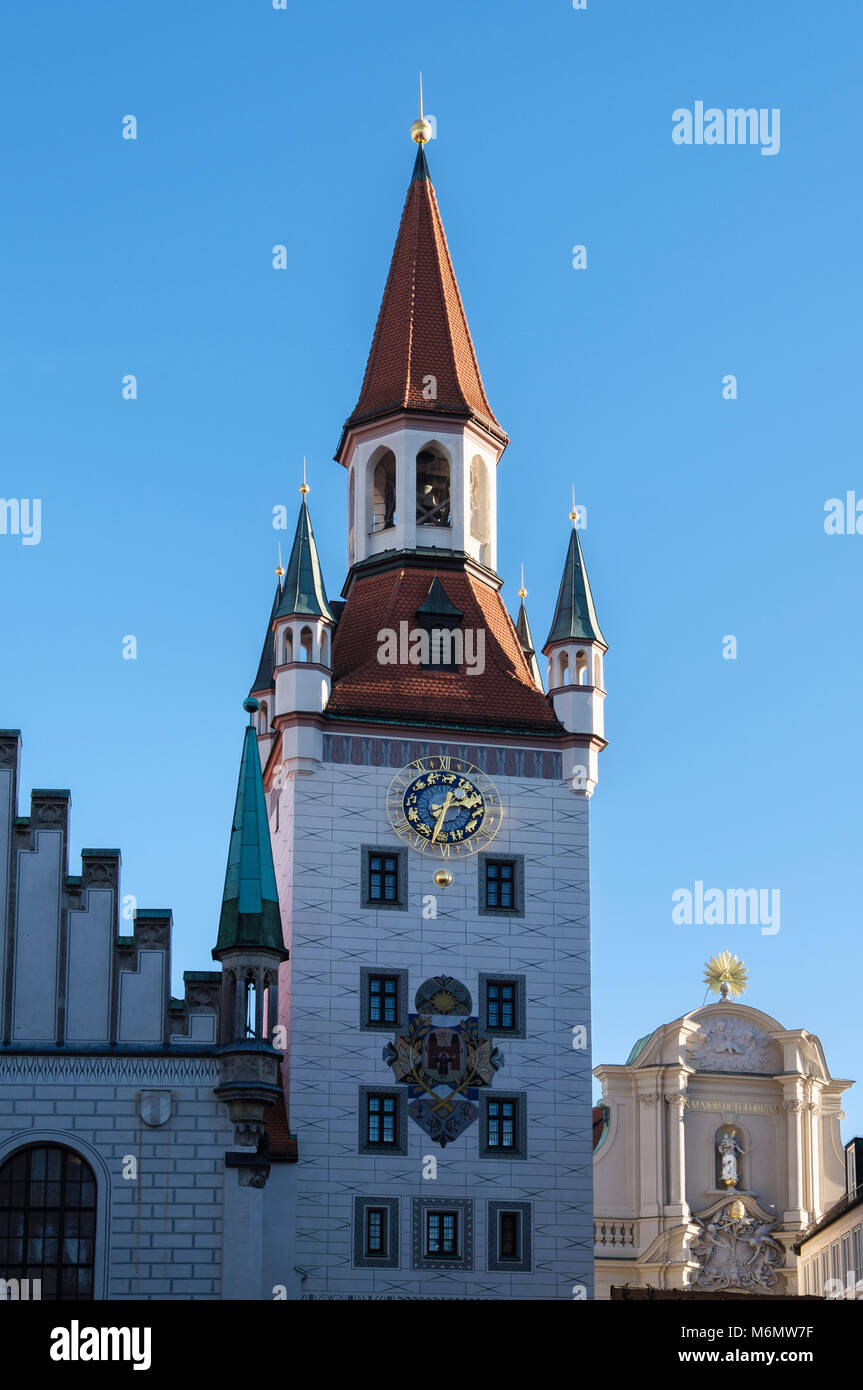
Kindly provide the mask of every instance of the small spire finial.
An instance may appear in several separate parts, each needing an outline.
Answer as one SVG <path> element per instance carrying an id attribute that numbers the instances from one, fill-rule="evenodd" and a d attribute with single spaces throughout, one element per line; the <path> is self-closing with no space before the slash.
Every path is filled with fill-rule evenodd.
<path id="1" fill-rule="evenodd" d="M 419 118 L 413 122 L 410 128 L 411 139 L 421 146 L 428 142 L 432 135 L 432 125 L 424 116 L 423 109 L 423 99 L 422 72 L 419 76 L 420 87 L 419 100 Z"/>
<path id="2" fill-rule="evenodd" d="M 260 707 L 257 698 L 249 696 L 243 702 L 243 709 L 249 713 L 249 724 L 251 727 L 254 723 L 254 716 Z"/>
<path id="3" fill-rule="evenodd" d="M 524 585 L 524 565 L 522 562 L 521 569 L 521 586 L 518 591 L 518 596 L 523 600 L 527 595 L 527 591 Z"/>
<path id="4" fill-rule="evenodd" d="M 275 572 L 280 581 L 285 572 L 282 561 L 280 540 L 278 543 L 278 563 Z"/>
<path id="5" fill-rule="evenodd" d="M 306 458 L 304 455 L 303 460 L 303 481 L 300 487 L 300 493 L 304 496 L 308 494 L 310 490 L 310 488 L 306 480 Z"/>
<path id="6" fill-rule="evenodd" d="M 575 528 L 578 516 L 578 511 L 576 506 L 574 484 L 572 487 L 572 509 L 569 514 L 569 518 Z"/>

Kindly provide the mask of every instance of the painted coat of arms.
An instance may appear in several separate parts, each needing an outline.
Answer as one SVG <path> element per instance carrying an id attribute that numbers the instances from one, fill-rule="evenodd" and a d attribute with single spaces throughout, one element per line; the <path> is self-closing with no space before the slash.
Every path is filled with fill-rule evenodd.
<path id="1" fill-rule="evenodd" d="M 395 1080 L 409 1088 L 408 1114 L 432 1139 L 443 1147 L 458 1138 L 478 1117 L 478 1089 L 492 1084 L 495 1073 L 503 1064 L 503 1055 L 491 1039 L 479 1036 L 477 1017 L 462 1017 L 457 1023 L 452 1016 L 469 1014 L 471 1006 L 470 995 L 460 983 L 447 977 L 439 977 L 423 985 L 417 994 L 416 1007 L 425 1011 L 409 1014 L 407 1031 L 398 1035 L 383 1051 L 383 1059 L 393 1070 Z"/>

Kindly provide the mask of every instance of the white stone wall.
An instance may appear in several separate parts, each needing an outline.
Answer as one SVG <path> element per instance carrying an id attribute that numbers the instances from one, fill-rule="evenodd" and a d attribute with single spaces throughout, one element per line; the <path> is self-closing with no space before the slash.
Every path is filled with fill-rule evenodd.
<path id="1" fill-rule="evenodd" d="M 384 1296 L 572 1298 L 574 1284 L 592 1296 L 592 1200 L 590 1051 L 573 1049 L 572 1027 L 589 1024 L 588 802 L 560 781 L 494 776 L 505 808 L 502 827 L 489 851 L 525 857 L 526 917 L 483 917 L 477 907 L 477 858 L 449 863 L 455 882 L 443 891 L 432 880 L 441 860 L 409 852 L 410 910 L 364 910 L 361 906 L 361 845 L 398 845 L 384 809 L 392 768 L 324 763 L 317 774 L 290 779 L 272 821 L 277 877 L 291 952 L 291 1127 L 298 1137 L 297 1262 L 307 1273 L 301 1296 Z M 509 972 L 526 976 L 526 1039 L 495 1037 L 506 1058 L 491 1090 L 525 1092 L 528 1110 L 528 1159 L 479 1158 L 480 1120 L 443 1150 L 408 1118 L 408 1156 L 361 1155 L 358 1151 L 359 1086 L 396 1084 L 380 1053 L 391 1035 L 359 1030 L 361 965 L 409 970 L 408 1010 L 413 1013 L 416 988 L 428 977 L 449 974 L 467 985 L 478 1013 L 478 972 Z M 474 1270 L 470 1272 L 414 1271 L 410 1264 L 411 1197 L 470 1197 L 474 1203 Z M 358 1194 L 400 1198 L 401 1241 L 399 1270 L 352 1268 L 353 1197 Z M 486 1204 L 489 1199 L 532 1203 L 533 1272 L 492 1273 L 486 1268 Z M 421 913 L 423 894 L 436 894 L 438 918 L 426 921 Z M 429 1153 L 437 1158 L 437 1180 L 421 1178 L 422 1158 Z"/>
<path id="2" fill-rule="evenodd" d="M 221 1289 L 224 1154 L 234 1141 L 224 1105 L 212 1094 L 218 1078 L 213 1058 L 156 1059 L 50 1055 L 0 1057 L 0 1163 L 23 1145 L 42 1142 L 67 1144 L 88 1161 L 96 1174 L 98 1197 L 95 1297 L 117 1299 L 219 1298 Z M 137 1096 L 141 1089 L 170 1090 L 173 1113 L 164 1125 L 152 1128 L 140 1118 Z M 130 1156 L 137 1162 L 137 1179 L 123 1177 Z M 236 1185 L 236 1173 L 229 1172 L 226 1179 Z"/>

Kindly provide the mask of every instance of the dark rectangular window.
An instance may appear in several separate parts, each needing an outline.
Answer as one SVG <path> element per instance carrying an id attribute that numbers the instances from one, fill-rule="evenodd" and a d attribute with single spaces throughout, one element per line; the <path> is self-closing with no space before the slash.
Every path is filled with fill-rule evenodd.
<path id="1" fill-rule="evenodd" d="M 367 1144 L 384 1147 L 397 1144 L 398 1139 L 397 1112 L 397 1097 L 390 1095 L 369 1095 L 368 1100 L 367 1123 Z"/>
<path id="2" fill-rule="evenodd" d="M 487 1143 L 489 1149 L 517 1149 L 517 1102 L 513 1100 L 491 1100 L 487 1101 L 488 1133 Z"/>
<path id="3" fill-rule="evenodd" d="M 399 903 L 399 857 L 394 854 L 382 854 L 370 853 L 368 857 L 368 902 Z"/>
<path id="4" fill-rule="evenodd" d="M 394 976 L 369 976 L 368 1018 L 370 1023 L 395 1023 L 398 1016 L 398 977 Z"/>
<path id="5" fill-rule="evenodd" d="M 385 1208 L 373 1207 L 366 1207 L 365 1255 L 370 1256 L 387 1256 L 388 1252 L 387 1231 L 387 1212 Z"/>
<path id="6" fill-rule="evenodd" d="M 521 1257 L 521 1213 L 517 1211 L 505 1211 L 500 1213 L 500 1233 L 499 1256 L 501 1260 L 508 1260 L 519 1261 Z"/>
<path id="7" fill-rule="evenodd" d="M 497 1032 L 515 1028 L 517 1024 L 517 1012 L 516 1008 L 517 986 L 516 982 L 498 981 L 488 981 L 487 986 L 486 1007 L 487 1025 L 489 1029 Z"/>
<path id="8" fill-rule="evenodd" d="M 458 1213 L 454 1211 L 433 1210 L 426 1210 L 426 1256 L 430 1258 L 451 1258 L 458 1255 Z"/>
<path id="9" fill-rule="evenodd" d="M 516 866 L 513 860 L 494 860 L 488 859 L 484 861 L 485 873 L 485 905 L 487 910 L 512 911 L 516 908 L 515 886 L 516 882 Z"/>

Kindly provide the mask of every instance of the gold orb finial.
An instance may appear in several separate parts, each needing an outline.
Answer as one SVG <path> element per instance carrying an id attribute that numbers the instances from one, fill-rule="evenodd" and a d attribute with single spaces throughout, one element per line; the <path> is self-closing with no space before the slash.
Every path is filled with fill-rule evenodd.
<path id="1" fill-rule="evenodd" d="M 521 586 L 518 591 L 518 596 L 523 600 L 527 595 L 527 591 L 524 585 L 524 566 L 522 562 L 521 569 Z"/>
<path id="2" fill-rule="evenodd" d="M 285 572 L 282 562 L 280 541 L 278 544 L 278 563 L 275 572 L 280 581 Z"/>
<path id="3" fill-rule="evenodd" d="M 410 128 L 410 134 L 413 141 L 420 145 L 424 145 L 431 139 L 433 132 L 432 124 L 423 116 L 423 106 L 422 72 L 419 76 L 420 89 L 419 98 L 419 118 L 413 122 Z"/>
<path id="4" fill-rule="evenodd" d="M 451 885 L 453 881 L 453 876 L 449 870 L 441 868 L 434 874 L 434 880 L 437 886 L 441 888 L 445 888 Z"/>
<path id="5" fill-rule="evenodd" d="M 306 459 L 304 455 L 303 462 L 303 481 L 299 489 L 302 496 L 309 494 L 310 488 L 306 480 Z"/>
<path id="6" fill-rule="evenodd" d="M 572 509 L 569 514 L 569 518 L 575 526 L 578 516 L 578 512 L 575 501 L 575 495 L 574 484 L 572 487 Z"/>

